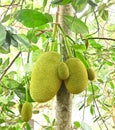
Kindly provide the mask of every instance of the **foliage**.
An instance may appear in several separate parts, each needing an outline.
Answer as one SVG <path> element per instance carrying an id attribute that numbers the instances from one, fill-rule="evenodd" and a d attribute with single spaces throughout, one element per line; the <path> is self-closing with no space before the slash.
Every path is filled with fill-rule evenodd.
<path id="1" fill-rule="evenodd" d="M 20 115 L 18 111 L 18 106 L 21 102 L 22 105 L 27 99 L 30 102 L 34 103 L 29 93 L 29 87 L 32 67 L 36 60 L 42 52 L 50 50 L 55 50 L 61 53 L 61 44 L 59 40 L 61 34 L 63 36 L 67 51 L 69 56 L 77 57 L 85 64 L 86 68 L 93 67 L 97 74 L 97 79 L 94 83 L 90 82 L 88 87 L 87 92 L 84 97 L 85 92 L 80 95 L 84 100 L 79 102 L 79 110 L 85 110 L 85 108 L 89 108 L 90 113 L 94 122 L 103 123 L 98 127 L 101 129 L 109 129 L 115 126 L 115 79 L 115 44 L 114 46 L 115 38 L 114 40 L 115 32 L 115 20 L 112 19 L 115 17 L 113 7 L 115 5 L 115 1 L 107 0 L 105 4 L 104 0 L 52 0 L 54 1 L 46 0 L 39 1 L 34 0 L 28 1 L 30 0 L 0 0 L 0 9 L 1 13 L 0 22 L 0 129 L 5 130 L 21 130 L 25 128 L 31 129 L 30 124 L 22 121 Z M 59 6 L 63 6 L 71 3 L 75 11 L 75 16 L 64 16 L 64 20 L 68 27 L 76 36 L 71 37 L 64 32 L 60 25 L 57 25 L 58 21 L 55 21 L 54 10 Z M 91 130 L 91 129 L 87 122 L 74 121 L 74 128 L 80 128 L 80 127 L 84 130 Z M 45 126 L 46 129 L 52 129 L 55 124 L 55 119 L 52 123 L 48 116 L 44 115 L 45 118 L 49 125 Z M 108 123 L 111 119 L 114 123 Z M 82 116 L 85 117 L 85 111 Z M 14 109 L 16 112 L 15 114 Z"/>

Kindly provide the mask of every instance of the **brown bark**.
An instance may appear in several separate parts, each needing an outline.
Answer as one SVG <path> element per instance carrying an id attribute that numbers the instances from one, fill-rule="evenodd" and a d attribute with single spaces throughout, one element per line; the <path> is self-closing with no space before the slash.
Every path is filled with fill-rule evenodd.
<path id="1" fill-rule="evenodd" d="M 57 94 L 56 99 L 56 130 L 72 130 L 71 118 L 72 114 L 72 95 L 67 91 L 65 86 L 64 83 L 65 82 L 63 82 L 60 89 Z M 63 15 L 72 15 L 73 10 L 71 6 L 72 5 L 65 5 L 67 6 L 62 6 L 58 9 L 60 10 L 59 13 L 59 22 L 64 31 L 70 36 L 71 33 L 67 26 L 66 26 L 64 22 Z M 61 39 L 62 41 L 61 40 L 62 44 L 62 48 L 63 60 L 65 61 L 68 57 L 67 53 L 63 40 L 63 38 Z"/>

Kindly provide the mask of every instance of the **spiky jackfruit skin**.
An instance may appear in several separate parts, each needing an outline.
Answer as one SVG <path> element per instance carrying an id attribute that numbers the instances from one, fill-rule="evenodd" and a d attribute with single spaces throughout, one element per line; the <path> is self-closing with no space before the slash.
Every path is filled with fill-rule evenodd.
<path id="1" fill-rule="evenodd" d="M 32 107 L 31 103 L 27 102 L 25 102 L 22 107 L 21 112 L 21 116 L 23 121 L 27 122 L 31 119 L 32 115 Z"/>
<path id="2" fill-rule="evenodd" d="M 64 80 L 68 78 L 69 76 L 69 70 L 67 65 L 63 62 L 61 62 L 58 66 L 58 75 L 61 80 Z"/>
<path id="3" fill-rule="evenodd" d="M 60 62 L 60 55 L 58 53 L 54 52 L 46 52 L 42 54 L 38 59 L 33 68 L 32 74 L 31 77 L 30 90 L 30 94 L 33 100 L 37 102 L 46 102 L 53 98 L 55 96 L 59 89 L 61 85 L 61 81 L 58 77 L 57 70 L 57 68 Z"/>
<path id="4" fill-rule="evenodd" d="M 63 82 L 65 82 L 65 85 L 68 91 L 73 94 L 77 94 L 83 92 L 81 91 L 85 90 L 88 85 L 88 78 L 87 71 L 84 65 L 79 59 L 75 58 L 69 58 L 66 62 L 67 65 L 69 69 L 69 78 Z"/>
<path id="5" fill-rule="evenodd" d="M 87 71 L 88 75 L 88 79 L 91 81 L 94 81 L 96 76 L 95 77 L 95 73 L 93 69 L 92 68 L 88 68 Z"/>

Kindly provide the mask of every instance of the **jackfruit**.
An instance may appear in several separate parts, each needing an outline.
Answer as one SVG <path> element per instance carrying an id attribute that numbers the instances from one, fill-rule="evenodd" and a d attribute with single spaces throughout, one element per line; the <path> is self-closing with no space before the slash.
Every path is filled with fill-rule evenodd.
<path id="1" fill-rule="evenodd" d="M 37 102 L 46 102 L 53 98 L 55 96 L 59 89 L 61 85 L 61 81 L 62 82 L 58 77 L 57 70 L 57 68 L 60 62 L 60 55 L 56 52 L 50 51 L 52 52 L 45 52 L 39 57 L 34 66 L 32 71 L 30 87 L 30 94 L 33 100 Z"/>
<path id="2" fill-rule="evenodd" d="M 23 105 L 21 111 L 22 120 L 26 122 L 27 122 L 31 119 L 32 115 L 32 107 L 31 103 L 30 103 L 26 101 Z"/>
<path id="3" fill-rule="evenodd" d="M 61 80 L 64 80 L 68 78 L 69 76 L 69 70 L 67 65 L 63 62 L 61 62 L 58 67 L 58 75 Z"/>
<path id="4" fill-rule="evenodd" d="M 64 82 L 67 89 L 70 93 L 75 94 L 81 93 L 84 89 L 85 90 L 88 85 L 88 78 L 87 71 L 83 63 L 77 58 L 71 58 L 67 59 L 66 63 L 69 69 L 69 78 L 66 80 Z"/>
<path id="5" fill-rule="evenodd" d="M 88 68 L 87 71 L 88 75 L 88 79 L 91 81 L 94 81 L 96 76 L 95 77 L 95 73 L 93 69 L 92 68 Z"/>

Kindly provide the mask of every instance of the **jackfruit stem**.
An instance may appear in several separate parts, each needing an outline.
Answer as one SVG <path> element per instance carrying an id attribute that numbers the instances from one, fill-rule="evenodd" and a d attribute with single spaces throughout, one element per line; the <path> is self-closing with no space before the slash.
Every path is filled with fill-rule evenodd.
<path id="1" fill-rule="evenodd" d="M 66 37 L 64 37 L 66 46 L 67 52 L 69 57 L 72 57 L 73 56 L 69 46 L 68 41 Z"/>
<path id="2" fill-rule="evenodd" d="M 59 15 L 59 6 L 57 7 L 56 16 L 55 23 L 53 29 L 53 38 L 55 39 L 57 31 L 58 20 L 59 18 L 58 19 Z"/>
<path id="3" fill-rule="evenodd" d="M 60 25 L 58 25 L 59 28 L 62 33 L 62 34 L 64 38 L 65 43 L 67 51 L 69 57 L 72 57 L 73 56 L 69 46 L 67 38 L 68 38 L 68 36 L 64 31 Z"/>
<path id="4" fill-rule="evenodd" d="M 53 40 L 55 40 L 57 32 L 58 19 L 59 15 L 59 7 L 58 5 L 57 9 L 55 22 L 53 28 L 53 37 L 52 35 Z M 52 42 L 51 45 L 50 51 L 53 51 L 54 50 L 54 46 L 56 45 L 54 45 L 55 43 L 56 42 Z"/>
<path id="5" fill-rule="evenodd" d="M 28 85 L 26 88 L 26 100 L 27 102 L 29 98 L 28 95 Z"/>

